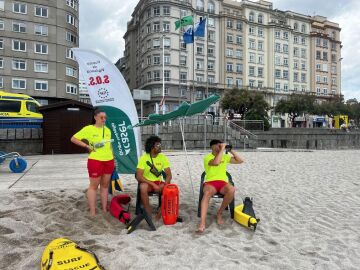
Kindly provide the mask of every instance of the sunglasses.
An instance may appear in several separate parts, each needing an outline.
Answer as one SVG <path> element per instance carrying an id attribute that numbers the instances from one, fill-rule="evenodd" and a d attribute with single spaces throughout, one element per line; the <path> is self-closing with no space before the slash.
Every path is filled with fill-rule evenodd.
<path id="1" fill-rule="evenodd" d="M 159 148 L 162 146 L 160 143 L 159 144 L 155 144 L 154 147 Z"/>
<path id="2" fill-rule="evenodd" d="M 101 116 L 100 119 L 105 119 L 106 121 L 107 117 L 105 116 Z"/>

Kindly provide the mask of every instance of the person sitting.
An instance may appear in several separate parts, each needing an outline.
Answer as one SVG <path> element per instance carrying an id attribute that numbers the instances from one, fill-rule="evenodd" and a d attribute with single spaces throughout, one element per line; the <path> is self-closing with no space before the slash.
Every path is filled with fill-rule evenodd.
<path id="1" fill-rule="evenodd" d="M 161 194 L 164 184 L 162 176 L 162 171 L 164 171 L 166 175 L 165 183 L 167 184 L 171 183 L 172 175 L 168 159 L 161 151 L 161 138 L 155 136 L 151 136 L 146 140 L 145 145 L 145 151 L 146 153 L 142 155 L 138 163 L 136 173 L 136 178 L 140 185 L 141 201 L 147 214 L 151 215 L 152 211 L 149 203 L 149 199 L 148 192 L 157 192 Z"/>
<path id="2" fill-rule="evenodd" d="M 205 156 L 204 158 L 205 178 L 203 190 L 203 197 L 201 201 L 201 218 L 199 226 L 197 232 L 203 233 L 205 229 L 206 217 L 210 198 L 217 193 L 221 193 L 224 197 L 221 205 L 217 213 L 217 223 L 220 225 L 224 223 L 222 218 L 222 214 L 225 209 L 234 198 L 235 189 L 232 185 L 228 183 L 228 178 L 226 174 L 227 164 L 240 164 L 244 162 L 244 160 L 234 150 L 230 149 L 229 150 L 231 154 L 224 153 L 226 144 L 219 140 L 211 140 L 210 145 L 212 152 Z"/>

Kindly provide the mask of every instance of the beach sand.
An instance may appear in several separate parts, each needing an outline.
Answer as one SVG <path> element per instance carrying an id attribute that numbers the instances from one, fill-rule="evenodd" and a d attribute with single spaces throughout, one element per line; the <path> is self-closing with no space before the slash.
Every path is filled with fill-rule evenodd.
<path id="1" fill-rule="evenodd" d="M 86 155 L 48 156 L 27 157 L 30 169 L 23 175 L 16 175 L 9 172 L 6 166 L 0 166 L 0 269 L 39 269 L 40 259 L 45 246 L 54 238 L 66 237 L 95 252 L 107 270 L 130 269 L 315 269 L 360 269 L 360 151 L 263 152 L 241 152 L 246 162 L 240 165 L 229 165 L 228 170 L 232 175 L 236 186 L 236 206 L 246 196 L 253 197 L 256 216 L 261 219 L 255 232 L 242 226 L 230 219 L 229 213 L 224 213 L 225 225 L 216 225 L 215 216 L 221 200 L 211 199 L 205 234 L 194 233 L 198 226 L 197 209 L 200 176 L 203 170 L 202 159 L 204 153 L 196 152 L 188 153 L 194 192 L 186 165 L 187 161 L 183 152 L 167 152 L 173 173 L 173 181 L 180 187 L 180 215 L 185 221 L 171 226 L 164 226 L 161 221 L 155 222 L 157 230 L 151 233 L 144 221 L 133 233 L 128 235 L 124 225 L 108 214 L 99 212 L 96 219 L 91 219 L 88 214 L 85 192 L 87 186 Z M 132 175 L 121 176 L 127 194 L 133 198 L 130 208 L 133 214 L 135 208 L 136 182 Z M 156 198 L 151 198 L 152 206 L 157 204 Z"/>

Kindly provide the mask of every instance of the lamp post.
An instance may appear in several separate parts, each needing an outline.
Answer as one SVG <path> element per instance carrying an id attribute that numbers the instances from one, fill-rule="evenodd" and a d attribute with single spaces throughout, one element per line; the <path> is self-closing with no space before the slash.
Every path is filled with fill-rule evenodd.
<path id="1" fill-rule="evenodd" d="M 339 74 L 340 72 L 339 77 L 339 85 L 340 95 L 340 99 L 342 99 L 341 96 L 342 98 L 341 89 L 341 80 L 342 82 L 341 77 L 341 72 L 342 74 L 341 69 L 341 61 L 343 60 L 342 56 L 340 59 L 339 57 L 339 67 L 340 65 L 339 70 Z"/>
<path id="2" fill-rule="evenodd" d="M 162 86 L 162 113 L 165 114 L 165 82 L 165 76 L 164 78 L 165 72 L 165 34 L 163 34 L 162 37 L 163 41 L 162 60 L 162 75 L 163 79 Z"/>

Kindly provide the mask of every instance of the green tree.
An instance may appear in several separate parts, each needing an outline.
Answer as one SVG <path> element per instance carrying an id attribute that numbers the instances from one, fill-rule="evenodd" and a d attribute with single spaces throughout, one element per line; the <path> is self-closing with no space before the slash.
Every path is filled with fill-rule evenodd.
<path id="1" fill-rule="evenodd" d="M 267 113 L 270 108 L 269 104 L 266 101 L 262 93 L 256 92 L 251 92 L 245 89 L 240 89 L 234 88 L 234 89 L 226 91 L 221 101 L 221 105 L 223 109 L 227 109 L 234 110 L 234 112 L 241 115 L 241 120 L 260 120 L 264 121 L 264 129 L 268 130 L 270 126 L 269 122 L 268 113 Z"/>

